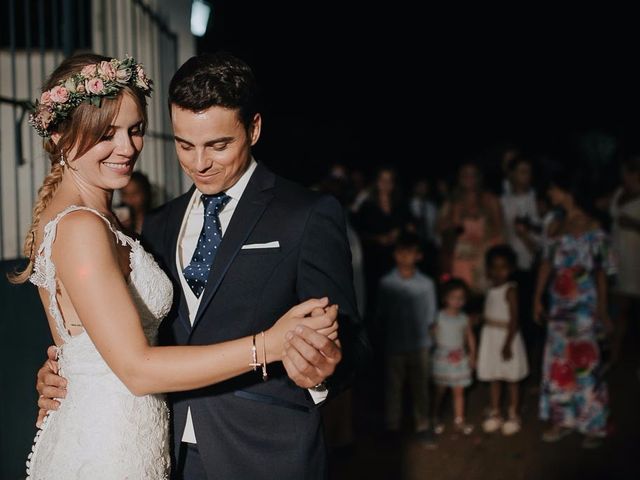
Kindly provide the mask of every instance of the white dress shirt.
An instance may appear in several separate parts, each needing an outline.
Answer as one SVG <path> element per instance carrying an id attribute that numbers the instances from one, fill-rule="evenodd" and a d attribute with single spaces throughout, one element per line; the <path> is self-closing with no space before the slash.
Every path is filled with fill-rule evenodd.
<path id="1" fill-rule="evenodd" d="M 506 237 L 507 241 L 516 253 L 517 257 L 517 266 L 519 270 L 529 271 L 532 267 L 534 259 L 534 254 L 519 236 L 517 235 L 515 223 L 516 218 L 521 217 L 526 217 L 535 226 L 539 226 L 541 222 L 538 211 L 535 191 L 532 189 L 525 193 L 506 193 L 501 196 L 501 201 Z M 537 236 L 533 235 L 534 240 L 537 240 Z"/>
<path id="2" fill-rule="evenodd" d="M 201 198 L 202 193 L 196 188 L 189 202 L 179 233 L 176 252 L 176 262 L 182 289 L 185 295 L 190 322 L 192 326 L 200 304 L 200 299 L 192 291 L 182 273 L 185 267 L 190 262 L 198 242 L 204 221 L 204 208 Z M 231 198 L 219 214 L 219 220 L 223 237 L 244 191 L 257 165 L 256 161 L 252 158 L 250 166 L 237 182 L 225 192 Z M 182 441 L 196 444 L 196 440 L 190 408 L 188 408 L 185 428 L 182 437 Z M 315 402 L 319 403 L 326 399 L 328 392 L 317 392 L 309 390 Z"/>

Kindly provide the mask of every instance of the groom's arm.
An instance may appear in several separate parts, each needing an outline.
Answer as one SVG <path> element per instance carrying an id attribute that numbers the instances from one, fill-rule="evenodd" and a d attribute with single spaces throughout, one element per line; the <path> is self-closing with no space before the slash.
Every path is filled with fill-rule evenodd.
<path id="1" fill-rule="evenodd" d="M 330 394 L 333 395 L 349 386 L 356 372 L 365 366 L 369 359 L 371 352 L 369 342 L 357 310 L 353 281 L 351 254 L 346 233 L 346 224 L 342 207 L 334 197 L 322 196 L 317 200 L 309 217 L 304 231 L 299 255 L 296 287 L 299 300 L 310 298 L 328 296 L 331 304 L 339 304 L 339 337 L 342 349 L 342 360 L 337 366 L 334 373 L 328 381 Z"/>

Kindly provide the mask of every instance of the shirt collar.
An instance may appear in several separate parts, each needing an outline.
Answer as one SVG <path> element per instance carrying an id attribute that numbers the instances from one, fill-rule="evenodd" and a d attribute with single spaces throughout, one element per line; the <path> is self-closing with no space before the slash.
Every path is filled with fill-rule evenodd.
<path id="1" fill-rule="evenodd" d="M 237 182 L 225 192 L 233 200 L 239 201 L 250 180 L 251 177 L 257 166 L 257 163 L 253 157 L 251 157 L 250 165 Z M 202 193 L 196 188 L 192 198 L 192 207 L 200 207 L 202 203 L 201 197 Z"/>
<path id="2" fill-rule="evenodd" d="M 251 157 L 250 165 L 245 172 L 236 183 L 225 192 L 228 196 L 235 200 L 239 201 L 245 189 L 248 184 L 251 177 L 257 166 L 257 163 L 253 157 Z"/>

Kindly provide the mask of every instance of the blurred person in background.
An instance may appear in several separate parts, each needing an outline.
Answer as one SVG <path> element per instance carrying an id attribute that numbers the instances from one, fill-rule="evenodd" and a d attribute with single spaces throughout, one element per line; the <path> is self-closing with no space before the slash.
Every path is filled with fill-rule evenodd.
<path id="1" fill-rule="evenodd" d="M 393 251 L 394 245 L 402 230 L 410 224 L 411 218 L 407 205 L 397 186 L 395 170 L 384 166 L 378 170 L 375 183 L 369 196 L 360 209 L 354 220 L 360 234 L 364 249 L 365 269 L 367 280 L 367 293 L 370 300 L 368 304 L 372 305 L 380 278 L 393 267 Z"/>
<path id="2" fill-rule="evenodd" d="M 491 401 L 489 413 L 482 425 L 484 431 L 489 434 L 500 430 L 506 436 L 513 435 L 521 430 L 521 420 L 519 414 L 519 391 L 520 383 L 528 374 L 529 370 L 526 352 L 520 331 L 518 310 L 518 285 L 513 279 L 517 261 L 516 254 L 509 245 L 496 245 L 487 252 L 486 261 L 487 273 L 492 285 L 488 291 L 484 306 L 482 331 L 480 336 L 477 371 L 478 380 L 490 382 L 491 390 Z M 509 404 L 505 421 L 501 413 L 502 383 L 506 383 L 509 393 Z"/>
<path id="3" fill-rule="evenodd" d="M 350 175 L 351 184 L 353 189 L 353 197 L 350 202 L 350 209 L 353 214 L 356 214 L 359 210 L 364 202 L 370 197 L 370 186 L 364 173 L 359 169 L 352 169 Z"/>
<path id="4" fill-rule="evenodd" d="M 612 345 L 611 362 L 615 364 L 620 358 L 623 340 L 627 329 L 627 325 L 633 309 L 636 309 L 635 315 L 639 314 L 640 298 L 640 155 L 635 154 L 626 158 L 623 162 L 621 170 L 621 185 L 615 192 L 611 201 L 609 210 L 612 221 L 612 246 L 618 262 L 616 283 L 613 290 L 615 306 L 617 310 L 615 317 L 615 326 Z"/>
<path id="5" fill-rule="evenodd" d="M 423 259 L 419 267 L 430 276 L 436 276 L 438 272 L 437 257 L 438 250 L 436 226 L 438 211 L 436 204 L 433 200 L 432 190 L 429 181 L 423 177 L 414 182 L 412 196 L 409 202 L 410 211 L 416 226 L 416 232 L 420 239 L 423 252 Z"/>
<path id="6" fill-rule="evenodd" d="M 433 434 L 429 426 L 429 350 L 432 345 L 430 329 L 434 323 L 438 306 L 434 282 L 416 267 L 422 258 L 419 236 L 412 233 L 404 233 L 397 240 L 393 254 L 396 267 L 381 279 L 377 298 L 376 325 L 380 327 L 384 339 L 385 361 L 385 426 L 390 433 L 395 435 L 400 431 L 403 408 L 403 394 L 405 383 L 408 383 L 412 399 L 411 409 L 415 431 L 420 442 L 427 446 L 434 446 Z"/>
<path id="7" fill-rule="evenodd" d="M 547 320 L 547 336 L 543 362 L 543 373 L 540 398 L 540 418 L 550 422 L 550 427 L 541 438 L 546 442 L 556 442 L 575 430 L 584 435 L 582 448 L 597 448 L 607 434 L 608 406 L 608 388 L 602 377 L 602 360 L 597 338 L 598 323 L 610 329 L 607 307 L 607 275 L 614 269 L 608 236 L 590 213 L 592 207 L 588 188 L 577 173 L 564 171 L 555 173 L 548 189 L 548 195 L 554 207 L 559 208 L 562 213 L 549 227 L 549 236 L 545 241 L 542 263 L 539 270 L 534 300 L 534 317 L 540 322 Z M 547 297 L 547 309 L 543 302 L 543 296 Z"/>
<path id="8" fill-rule="evenodd" d="M 475 368 L 476 360 L 476 340 L 469 316 L 463 312 L 468 296 L 468 287 L 462 279 L 450 278 L 441 287 L 442 307 L 438 313 L 433 330 L 435 342 L 435 350 L 433 356 L 433 376 L 436 387 L 436 395 L 434 409 L 434 433 L 439 434 L 444 433 L 445 425 L 441 420 L 441 408 L 447 389 L 452 389 L 454 414 L 453 431 L 465 435 L 470 435 L 474 430 L 473 426 L 465 421 L 465 406 L 464 389 L 472 384 L 472 372 Z"/>
<path id="9" fill-rule="evenodd" d="M 142 227 L 146 213 L 151 210 L 152 196 L 152 186 L 147 176 L 143 172 L 136 171 L 132 173 L 130 182 L 120 190 L 122 206 L 127 207 L 129 215 L 127 219 L 126 216 L 119 217 L 124 227 L 139 235 L 142 231 Z"/>
<path id="10" fill-rule="evenodd" d="M 516 254 L 517 266 L 513 279 L 518 283 L 518 297 L 519 317 L 523 334 L 528 346 L 532 345 L 535 334 L 538 328 L 534 326 L 531 315 L 532 307 L 531 303 L 534 281 L 533 267 L 535 256 L 540 246 L 541 221 L 538 210 L 536 193 L 532 186 L 532 165 L 529 159 L 523 156 L 516 156 L 507 167 L 508 187 L 500 198 L 503 216 L 506 240 Z"/>
<path id="11" fill-rule="evenodd" d="M 425 178 L 421 178 L 414 182 L 412 196 L 409 202 L 410 211 L 416 224 L 416 232 L 423 243 L 436 243 L 436 232 L 437 208 L 435 203 L 431 198 L 431 188 L 429 182 Z"/>
<path id="12" fill-rule="evenodd" d="M 492 246 L 502 242 L 503 234 L 503 219 L 499 200 L 495 195 L 483 188 L 481 173 L 477 165 L 467 161 L 458 170 L 458 183 L 450 198 L 442 207 L 437 229 L 442 237 L 442 243 L 445 257 L 448 249 L 451 253 L 451 265 L 443 265 L 448 273 L 465 281 L 475 299 L 474 304 L 478 304 L 478 299 L 486 290 L 488 285 L 485 273 L 485 253 Z"/>

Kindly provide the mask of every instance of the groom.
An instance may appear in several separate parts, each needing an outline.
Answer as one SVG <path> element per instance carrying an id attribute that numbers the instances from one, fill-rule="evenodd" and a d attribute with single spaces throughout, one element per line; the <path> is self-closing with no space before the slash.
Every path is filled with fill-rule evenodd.
<path id="1" fill-rule="evenodd" d="M 315 194 L 274 174 L 251 156 L 251 148 L 259 139 L 262 121 L 256 105 L 257 86 L 252 71 L 244 62 L 228 54 L 194 56 L 177 71 L 170 84 L 169 103 L 177 153 L 182 168 L 195 184 L 189 191 L 146 217 L 143 232 L 144 241 L 173 281 L 175 294 L 173 309 L 163 324 L 162 344 L 192 345 L 217 343 L 265 330 L 290 307 L 310 297 L 325 297 L 340 307 L 340 346 L 309 329 L 291 336 L 283 364 L 268 365 L 268 381 L 262 381 L 261 372 L 247 374 L 214 386 L 171 395 L 174 448 L 174 475 L 187 480 L 222 479 L 327 478 L 326 454 L 317 404 L 346 386 L 355 369 L 368 356 L 368 344 L 356 311 L 349 249 L 341 207 L 334 198 Z M 39 392 L 44 381 L 46 366 L 39 373 Z M 221 238 L 210 233 L 211 226 L 220 228 Z"/>

